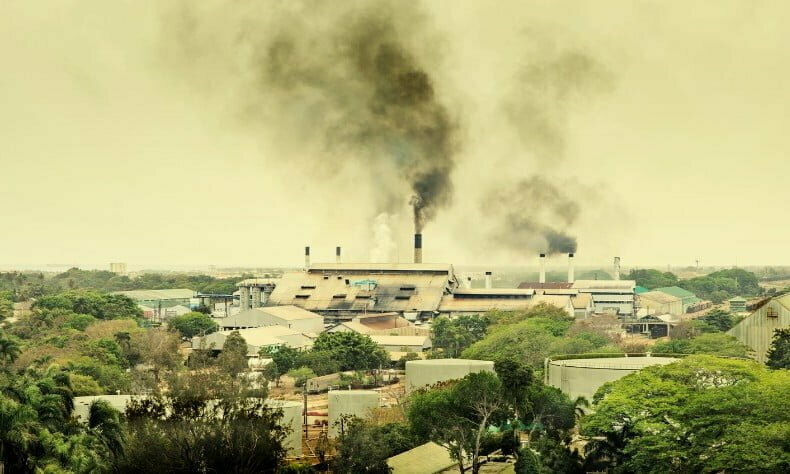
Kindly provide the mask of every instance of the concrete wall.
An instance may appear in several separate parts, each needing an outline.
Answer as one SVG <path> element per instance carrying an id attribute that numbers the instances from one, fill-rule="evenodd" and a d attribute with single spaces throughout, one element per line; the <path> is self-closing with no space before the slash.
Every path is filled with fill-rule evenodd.
<path id="1" fill-rule="evenodd" d="M 647 366 L 672 363 L 678 359 L 661 357 L 618 357 L 616 358 L 578 359 L 555 361 L 551 361 L 548 366 L 548 384 L 560 389 L 572 399 L 583 395 L 590 403 L 595 393 L 604 383 L 614 381 Z"/>
<path id="2" fill-rule="evenodd" d="M 463 359 L 435 359 L 431 360 L 406 361 L 406 380 L 405 387 L 407 393 L 417 389 L 435 384 L 439 382 L 450 380 L 460 379 L 471 373 L 475 373 L 485 371 L 494 372 L 494 363 L 491 361 L 469 360 Z"/>
<path id="3" fill-rule="evenodd" d="M 302 442 L 303 404 L 298 402 L 268 399 L 267 403 L 270 407 L 282 409 L 283 413 L 280 424 L 290 429 L 283 443 L 288 452 L 288 456 L 301 456 L 302 452 Z"/>
<path id="4" fill-rule="evenodd" d="M 372 410 L 379 407 L 380 403 L 380 397 L 378 392 L 366 390 L 336 390 L 328 392 L 328 412 L 329 436 L 334 437 L 338 436 L 340 429 L 338 421 L 345 415 L 361 418 L 366 418 L 370 416 Z"/>
<path id="5" fill-rule="evenodd" d="M 772 300 L 730 329 L 728 333 L 753 350 L 755 359 L 764 363 L 767 357 L 767 353 L 770 348 L 775 329 L 782 329 L 790 327 L 790 311 L 786 307 L 776 300 Z M 769 311 L 778 316 L 776 317 L 768 317 Z"/>

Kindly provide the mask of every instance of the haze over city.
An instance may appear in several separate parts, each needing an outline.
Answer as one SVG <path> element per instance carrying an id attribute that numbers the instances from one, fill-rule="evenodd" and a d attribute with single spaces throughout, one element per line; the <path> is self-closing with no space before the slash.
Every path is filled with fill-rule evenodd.
<path id="1" fill-rule="evenodd" d="M 278 79 L 259 53 L 288 31 L 318 31 L 342 46 L 345 22 L 358 25 L 366 2 L 326 5 L 301 2 L 275 5 L 258 2 L 4 2 L 0 6 L 0 50 L 4 59 L 0 85 L 0 154 L 4 231 L 0 264 L 19 264 L 128 262 L 132 265 L 300 265 L 302 246 L 312 245 L 315 261 L 332 260 L 335 245 L 342 245 L 349 261 L 369 261 L 384 237 L 388 259 L 411 260 L 413 175 L 398 162 L 380 158 L 392 145 L 359 140 L 360 124 L 335 135 L 337 125 L 365 111 L 352 105 L 333 118 L 332 109 L 349 103 L 330 99 L 305 71 L 320 65 L 308 51 L 337 52 L 308 38 L 290 45 L 305 56 L 279 98 L 261 82 Z M 786 185 L 790 92 L 783 78 L 788 74 L 787 21 L 790 8 L 783 2 L 717 1 L 715 10 L 703 2 L 504 2 L 496 10 L 476 2 L 433 1 L 381 9 L 393 32 L 408 32 L 402 46 L 410 65 L 424 72 L 433 102 L 433 120 L 446 121 L 445 161 L 433 165 L 450 183 L 431 205 L 424 227 L 425 261 L 464 264 L 534 265 L 547 228 L 576 238 L 579 264 L 605 264 L 618 254 L 626 265 L 713 265 L 786 264 L 790 227 L 779 218 L 790 195 Z M 355 72 L 339 60 L 320 81 L 339 81 L 348 97 L 360 90 L 349 74 Z M 516 230 L 507 226 L 526 215 L 531 227 L 524 238 L 502 240 Z M 435 145 L 413 144 L 423 153 L 435 160 Z M 546 184 L 547 193 L 534 194 L 536 177 Z M 389 130 L 390 124 L 373 122 L 371 131 Z M 567 201 L 570 215 L 550 207 Z M 376 229 L 387 212 L 385 237 Z M 518 188 L 526 182 L 532 191 L 522 196 Z"/>

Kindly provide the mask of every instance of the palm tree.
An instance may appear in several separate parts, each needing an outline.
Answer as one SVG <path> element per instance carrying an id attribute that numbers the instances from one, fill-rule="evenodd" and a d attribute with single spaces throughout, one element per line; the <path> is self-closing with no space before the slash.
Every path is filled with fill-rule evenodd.
<path id="1" fill-rule="evenodd" d="M 0 332 L 0 360 L 5 365 L 12 363 L 19 357 L 21 350 L 17 341 L 13 338 L 8 337 L 4 334 Z"/>
<path id="2" fill-rule="evenodd" d="M 38 441 L 37 431 L 38 433 L 37 413 L 28 406 L 23 405 L 4 397 L 0 396 L 0 458 L 8 472 L 24 472 L 28 470 L 29 455 L 31 450 Z"/>
<path id="3" fill-rule="evenodd" d="M 124 454 L 124 448 L 125 436 L 123 427 L 120 418 L 120 413 L 116 410 L 105 400 L 98 399 L 92 402 L 89 407 L 88 427 L 91 431 L 108 451 L 112 456 L 116 458 Z"/>
<path id="4" fill-rule="evenodd" d="M 589 401 L 583 396 L 579 396 L 573 401 L 575 417 L 578 422 L 585 414 L 585 409 L 588 409 L 591 405 Z"/>

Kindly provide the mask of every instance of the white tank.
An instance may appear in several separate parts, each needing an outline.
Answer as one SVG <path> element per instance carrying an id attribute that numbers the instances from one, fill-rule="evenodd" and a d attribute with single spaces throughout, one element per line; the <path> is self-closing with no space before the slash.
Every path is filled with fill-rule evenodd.
<path id="1" fill-rule="evenodd" d="M 283 443 L 287 451 L 288 456 L 301 456 L 302 452 L 303 409 L 303 404 L 298 402 L 279 400 L 267 399 L 267 405 L 273 408 L 277 408 L 282 409 L 283 413 L 280 424 L 285 427 L 290 429 Z"/>
<path id="2" fill-rule="evenodd" d="M 407 393 L 423 387 L 433 385 L 440 382 L 464 378 L 467 374 L 487 371 L 494 372 L 494 364 L 492 361 L 457 359 L 432 359 L 430 360 L 406 361 L 406 378 L 405 387 Z"/>
<path id="3" fill-rule="evenodd" d="M 343 415 L 354 416 L 360 418 L 367 418 L 371 415 L 371 411 L 379 407 L 379 393 L 375 391 L 365 390 L 336 390 L 328 392 L 328 412 L 329 436 L 334 437 L 338 435 L 340 431 L 338 422 Z"/>
<path id="4" fill-rule="evenodd" d="M 679 359 L 667 357 L 615 357 L 609 358 L 572 359 L 562 360 L 549 360 L 547 367 L 548 372 L 546 377 L 548 384 L 560 389 L 572 399 L 582 396 L 591 402 L 595 393 L 604 383 L 614 381 L 648 366 L 669 364 L 677 361 Z"/>

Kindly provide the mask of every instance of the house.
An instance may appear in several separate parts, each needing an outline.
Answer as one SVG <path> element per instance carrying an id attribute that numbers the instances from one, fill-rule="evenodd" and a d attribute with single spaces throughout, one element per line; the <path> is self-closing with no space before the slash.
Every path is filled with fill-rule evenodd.
<path id="1" fill-rule="evenodd" d="M 220 327 L 224 330 L 242 329 L 276 325 L 298 330 L 304 333 L 320 333 L 324 329 L 322 316 L 292 305 L 283 306 L 258 307 L 246 310 L 220 320 Z"/>
<path id="2" fill-rule="evenodd" d="M 653 291 L 660 291 L 680 299 L 682 303 L 682 309 L 683 313 L 689 312 L 689 308 L 694 304 L 701 301 L 695 294 L 689 291 L 679 287 L 675 286 L 671 286 L 669 287 L 665 287 L 657 288 Z"/>
<path id="3" fill-rule="evenodd" d="M 761 362 L 765 362 L 772 342 L 775 329 L 790 329 L 790 294 L 774 298 L 742 320 L 727 332 L 754 351 L 754 357 Z"/>
<path id="4" fill-rule="evenodd" d="M 730 312 L 737 313 L 747 312 L 747 301 L 741 297 L 737 296 L 728 300 Z"/>
<path id="5" fill-rule="evenodd" d="M 654 290 L 639 294 L 638 299 L 640 307 L 646 310 L 646 314 L 667 314 L 680 315 L 685 313 L 681 299 L 664 292 Z"/>

